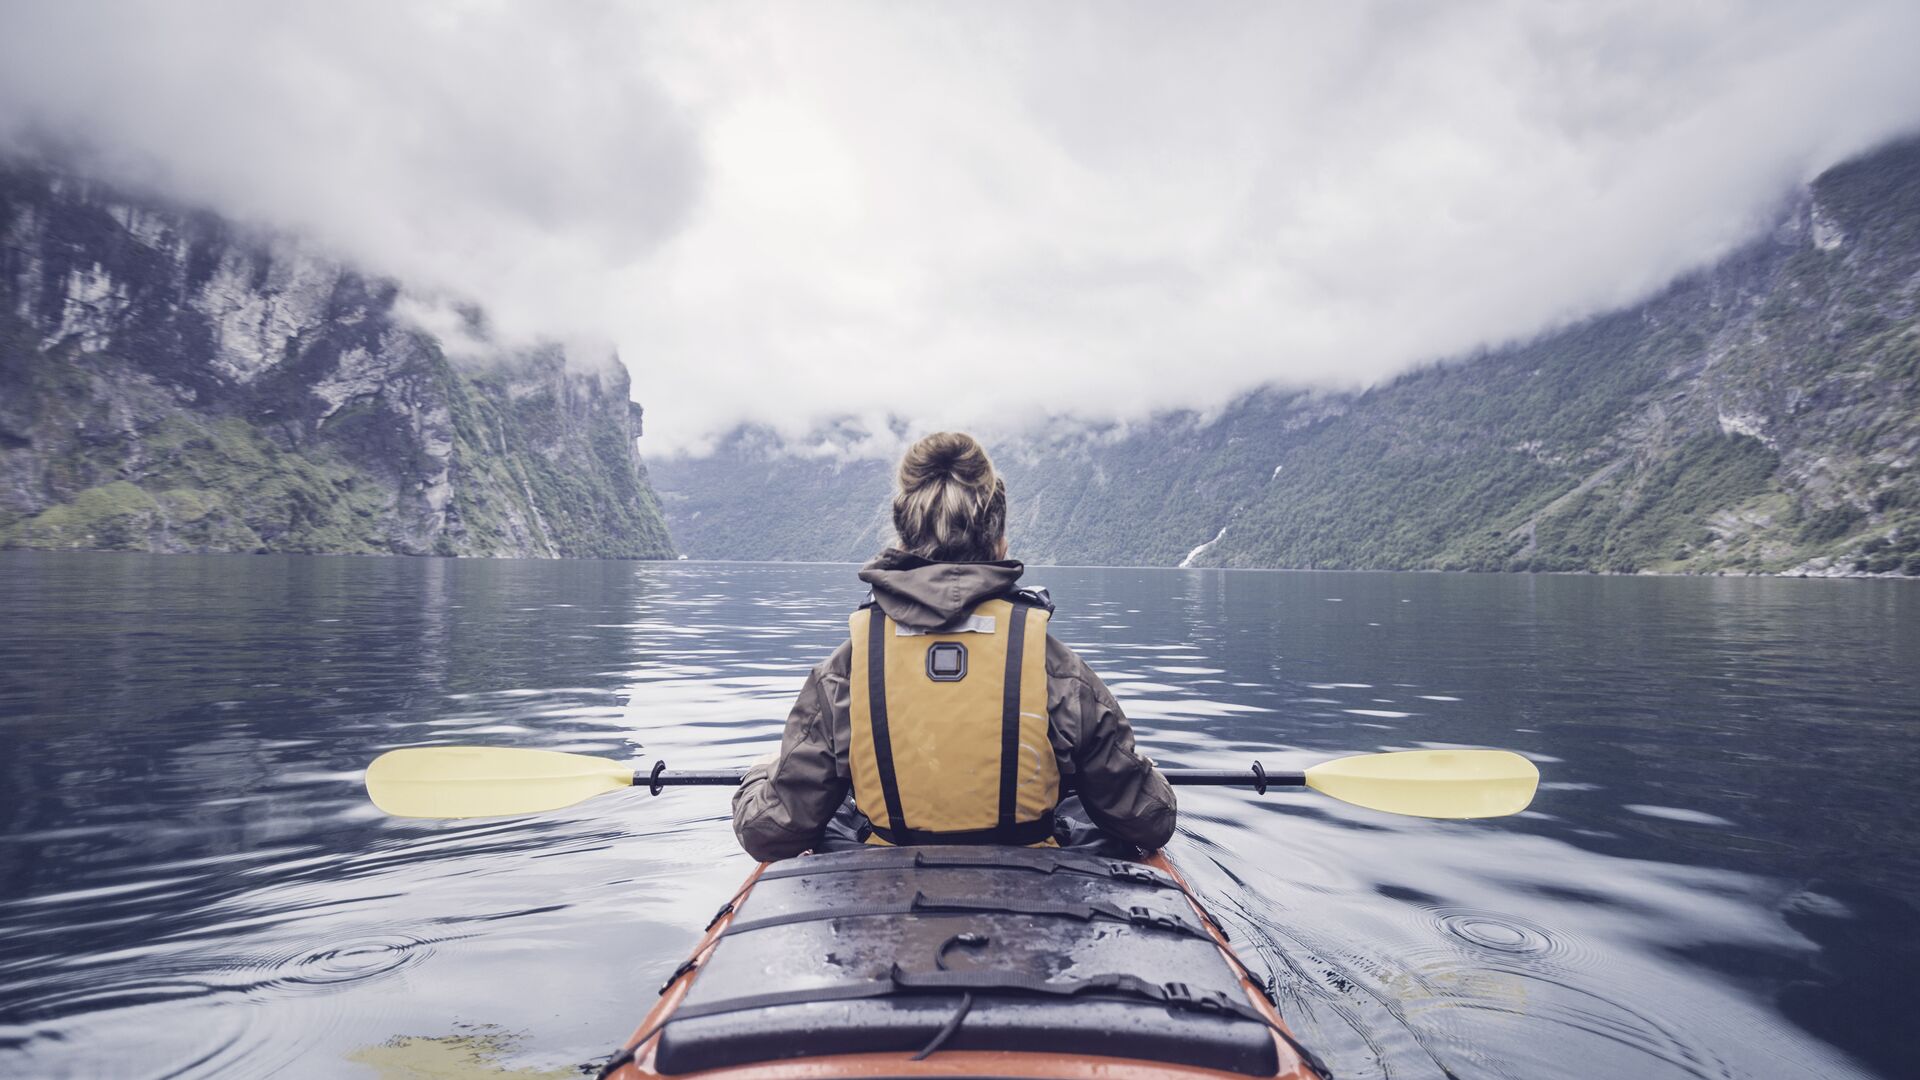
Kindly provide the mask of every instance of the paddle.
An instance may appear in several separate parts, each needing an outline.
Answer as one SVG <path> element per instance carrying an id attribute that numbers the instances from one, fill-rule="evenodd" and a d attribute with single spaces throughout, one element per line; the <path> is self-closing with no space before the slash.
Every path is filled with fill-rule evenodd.
<path id="1" fill-rule="evenodd" d="M 610 759 L 553 751 L 488 747 L 426 747 L 394 750 L 381 755 L 366 770 L 366 785 L 373 804 L 392 816 L 426 818 L 462 818 L 530 814 L 572 805 L 596 795 L 632 786 L 646 787 L 655 794 L 667 786 L 738 786 L 745 771 L 669 772 L 661 761 L 645 774 Z M 1301 772 L 1268 772 L 1256 761 L 1248 771 L 1161 769 L 1171 783 L 1183 786 L 1248 786 L 1263 794 L 1269 787 L 1308 787 L 1350 804 L 1402 815 L 1455 819 L 1506 816 L 1527 808 L 1537 787 L 1538 771 L 1528 759 L 1504 750 L 1421 750 L 1360 755 L 1323 762 Z"/>

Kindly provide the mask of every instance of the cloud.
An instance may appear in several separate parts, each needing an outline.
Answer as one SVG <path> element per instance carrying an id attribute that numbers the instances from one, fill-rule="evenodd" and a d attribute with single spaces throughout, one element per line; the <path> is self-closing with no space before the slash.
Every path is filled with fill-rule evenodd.
<path id="1" fill-rule="evenodd" d="M 685 221 L 703 184 L 698 134 L 645 65 L 629 63 L 628 39 L 653 36 L 647 19 L 589 5 L 397 4 L 366 0 L 264 5 L 243 0 L 149 4 L 0 0 L 0 138 L 39 145 L 51 139 L 93 171 L 252 222 L 295 230 L 376 272 L 395 275 L 424 292 L 471 295 L 509 336 L 593 334 L 619 306 L 606 281 L 618 270 L 644 258 Z"/>
<path id="2" fill-rule="evenodd" d="M 185 197 L 300 229 L 424 288 L 477 298 L 501 326 L 616 341 L 648 409 L 650 450 L 699 447 L 738 421 L 767 422 L 836 458 L 925 427 L 1016 424 L 1063 412 L 1097 423 L 1174 407 L 1209 408 L 1260 384 L 1346 388 L 1634 300 L 1764 229 L 1790 189 L 1838 160 L 1920 125 L 1920 9 L 1909 3 L 1477 4 L 621 5 L 3 5 L 0 126 L 51 125 Z M 848 417 L 869 434 L 802 435 Z"/>

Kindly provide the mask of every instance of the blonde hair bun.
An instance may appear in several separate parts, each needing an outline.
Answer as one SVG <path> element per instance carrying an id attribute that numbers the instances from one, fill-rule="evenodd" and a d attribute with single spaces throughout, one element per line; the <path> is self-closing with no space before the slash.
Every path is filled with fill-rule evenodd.
<path id="1" fill-rule="evenodd" d="M 901 549 L 934 561 L 981 562 L 995 560 L 1005 527 L 1006 509 L 1005 487 L 984 447 L 968 433 L 940 432 L 925 436 L 909 448 L 899 464 L 892 514 Z"/>

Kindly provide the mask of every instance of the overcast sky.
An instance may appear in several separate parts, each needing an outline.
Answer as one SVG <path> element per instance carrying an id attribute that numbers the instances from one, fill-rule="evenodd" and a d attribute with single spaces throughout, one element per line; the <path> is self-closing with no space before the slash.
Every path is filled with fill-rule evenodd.
<path id="1" fill-rule="evenodd" d="M 794 431 L 842 414 L 951 427 L 1061 413 L 1096 420 L 1215 405 L 1262 383 L 1347 388 L 1630 301 L 1764 229 L 1794 186 L 1848 155 L 1920 126 L 1920 3 L 1867 3 L 973 3 L 99 3 L 0 0 L 0 131 L 48 130 L 93 146 L 97 167 L 243 218 L 293 229 L 420 290 L 479 299 L 507 332 L 617 343 L 648 412 L 648 454 L 687 448 L 743 419 Z"/>

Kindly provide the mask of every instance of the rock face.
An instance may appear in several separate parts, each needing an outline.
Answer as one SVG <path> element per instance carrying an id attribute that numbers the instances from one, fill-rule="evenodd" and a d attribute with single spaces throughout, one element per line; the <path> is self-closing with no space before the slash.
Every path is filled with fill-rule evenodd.
<path id="1" fill-rule="evenodd" d="M 993 440 L 1012 498 L 1010 534 L 1017 553 L 1035 562 L 1304 568 L 1920 574 L 1920 141 L 1902 143 L 1828 171 L 1798 196 L 1769 235 L 1635 307 L 1587 320 L 1525 344 L 1429 367 L 1360 395 L 1256 392 L 1211 418 L 1176 412 L 1121 430 Z M 766 433 L 740 431 L 709 458 L 656 465 L 676 536 L 692 556 L 858 560 L 891 539 L 884 514 L 890 467 L 878 462 L 829 463 L 780 456 Z"/>
<path id="2" fill-rule="evenodd" d="M 624 367 L 614 358 L 584 366 L 557 347 L 509 348 L 489 343 L 480 312 L 463 308 L 457 361 L 438 335 L 417 325 L 397 283 L 364 276 L 280 237 L 255 234 L 209 215 L 138 199 L 34 165 L 0 162 L 0 546 L 157 551 L 270 551 L 515 556 L 673 557 L 672 544 L 634 443 L 642 428 Z"/>

